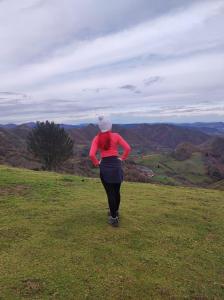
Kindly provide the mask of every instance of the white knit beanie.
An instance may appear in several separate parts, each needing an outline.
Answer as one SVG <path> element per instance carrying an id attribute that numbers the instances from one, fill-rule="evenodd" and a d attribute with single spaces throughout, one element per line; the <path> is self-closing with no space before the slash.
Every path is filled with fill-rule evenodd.
<path id="1" fill-rule="evenodd" d="M 98 119 L 98 125 L 101 132 L 106 132 L 111 130 L 112 128 L 112 123 L 108 117 L 103 116 L 99 116 Z"/>

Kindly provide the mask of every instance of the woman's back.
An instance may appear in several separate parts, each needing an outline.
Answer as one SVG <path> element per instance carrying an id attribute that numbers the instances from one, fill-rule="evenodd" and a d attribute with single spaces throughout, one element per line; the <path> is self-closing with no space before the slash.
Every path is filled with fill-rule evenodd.
<path id="1" fill-rule="evenodd" d="M 113 132 L 110 131 L 110 135 L 109 136 L 110 140 L 109 147 L 108 149 L 104 149 L 99 146 L 99 139 L 100 139 L 99 135 L 95 136 L 92 142 L 92 143 L 89 155 L 95 166 L 96 165 L 98 164 L 98 160 L 96 158 L 96 153 L 98 149 L 102 158 L 104 157 L 113 156 L 118 156 L 118 146 L 121 146 L 124 150 L 124 152 L 121 158 L 123 160 L 125 160 L 127 157 L 131 149 L 127 142 L 120 136 L 120 134 Z"/>

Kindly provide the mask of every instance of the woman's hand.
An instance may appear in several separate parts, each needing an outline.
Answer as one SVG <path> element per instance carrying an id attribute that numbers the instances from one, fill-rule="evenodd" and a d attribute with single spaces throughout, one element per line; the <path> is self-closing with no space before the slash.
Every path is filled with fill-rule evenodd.
<path id="1" fill-rule="evenodd" d="M 120 157 L 117 158 L 122 161 L 124 160 Z"/>

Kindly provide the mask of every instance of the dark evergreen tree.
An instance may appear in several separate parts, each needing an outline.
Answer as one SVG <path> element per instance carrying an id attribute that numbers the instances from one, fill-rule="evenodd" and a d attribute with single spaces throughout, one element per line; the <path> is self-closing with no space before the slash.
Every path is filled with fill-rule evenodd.
<path id="1" fill-rule="evenodd" d="M 47 122 L 37 122 L 35 126 L 30 133 L 27 138 L 27 146 L 28 150 L 36 157 L 40 160 L 45 170 L 55 170 L 66 160 L 73 155 L 73 144 L 74 144 L 72 140 L 63 128 L 53 122 L 45 121 Z"/>

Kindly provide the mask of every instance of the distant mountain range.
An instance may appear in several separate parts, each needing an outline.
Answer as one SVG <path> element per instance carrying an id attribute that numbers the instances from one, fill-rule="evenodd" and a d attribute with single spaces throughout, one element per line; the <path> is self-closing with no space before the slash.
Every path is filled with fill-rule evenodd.
<path id="1" fill-rule="evenodd" d="M 120 133 L 129 143 L 132 148 L 131 156 L 126 166 L 129 179 L 140 178 L 141 182 L 145 180 L 144 174 L 141 173 L 142 167 L 139 168 L 134 162 L 136 158 L 152 153 L 175 153 L 177 159 L 182 159 L 189 156 L 193 152 L 198 151 L 202 154 L 206 169 L 208 166 L 212 173 L 220 180 L 224 173 L 224 156 L 221 155 L 224 153 L 224 122 L 217 123 L 170 124 L 113 124 L 113 131 Z M 18 167 L 23 167 L 33 169 L 40 169 L 40 163 L 27 151 L 26 142 L 27 135 L 36 124 L 31 122 L 19 125 L 14 124 L 0 125 L 0 164 L 7 164 Z M 81 175 L 92 176 L 96 175 L 89 160 L 88 155 L 89 150 L 92 139 L 99 131 L 97 124 L 85 124 L 73 125 L 61 124 L 69 134 L 74 141 L 74 157 L 62 167 L 64 171 Z M 218 148 L 218 155 L 216 150 Z"/>
<path id="2" fill-rule="evenodd" d="M 217 123 L 205 123 L 183 124 L 145 124 L 147 123 L 139 124 L 113 124 L 113 131 L 120 133 L 132 146 L 134 152 L 139 153 L 162 150 L 173 150 L 181 143 L 190 143 L 194 145 L 198 145 L 206 142 L 214 136 L 224 134 L 224 123 L 221 122 Z M 19 125 L 12 124 L 0 125 L 0 150 L 4 152 L 9 150 L 15 149 L 16 153 L 21 151 L 26 146 L 26 138 L 28 133 L 36 124 L 32 122 Z M 74 140 L 76 153 L 84 147 L 89 147 L 92 139 L 99 131 L 98 126 L 94 124 L 89 124 L 71 125 L 61 124 Z"/>
<path id="3" fill-rule="evenodd" d="M 199 130 L 209 134 L 224 134 L 224 122 L 213 122 L 209 123 L 197 122 L 195 123 L 184 123 L 179 125 L 181 126 L 191 128 L 195 128 L 199 129 Z"/>
<path id="4" fill-rule="evenodd" d="M 187 128 L 194 128 L 208 134 L 223 134 L 224 132 L 224 122 L 196 122 L 194 123 L 143 123 L 117 124 L 115 125 L 117 126 L 125 128 L 135 128 L 140 126 L 138 125 L 151 125 L 155 126 L 164 125 L 172 125 Z M 26 126 L 31 128 L 35 127 L 35 122 L 28 122 L 30 123 L 19 124 L 21 125 L 15 124 L 9 124 L 1 125 L 0 123 L 0 128 L 4 128 L 9 129 L 15 128 L 19 126 Z M 86 127 L 90 124 L 88 123 L 83 123 L 75 125 L 69 124 L 61 124 L 61 128 L 62 127 L 66 129 L 81 128 Z"/>
<path id="5" fill-rule="evenodd" d="M 29 123 L 18 124 L 20 125 L 16 124 L 6 124 L 4 125 L 0 124 L 0 128 L 4 128 L 9 129 L 15 128 L 21 126 L 26 126 L 30 128 L 34 128 L 36 123 L 34 122 L 27 122 Z M 77 128 L 79 128 L 87 126 L 89 124 L 84 123 L 82 124 L 75 125 L 65 124 L 60 124 L 60 126 L 66 129 Z"/>

